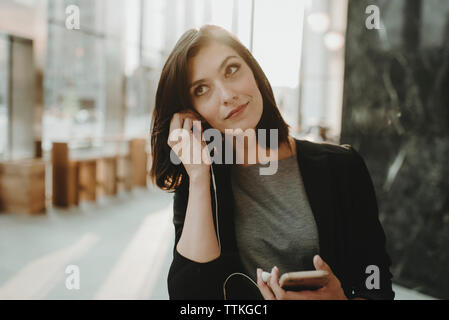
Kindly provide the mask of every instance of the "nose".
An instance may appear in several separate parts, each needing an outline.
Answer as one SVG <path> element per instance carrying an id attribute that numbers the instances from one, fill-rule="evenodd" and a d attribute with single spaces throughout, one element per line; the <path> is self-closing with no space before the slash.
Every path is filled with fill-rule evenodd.
<path id="1" fill-rule="evenodd" d="M 230 88 L 223 84 L 220 84 L 216 86 L 218 86 L 221 97 L 223 104 L 223 105 L 228 106 L 233 105 L 238 99 L 238 97 L 236 93 Z"/>

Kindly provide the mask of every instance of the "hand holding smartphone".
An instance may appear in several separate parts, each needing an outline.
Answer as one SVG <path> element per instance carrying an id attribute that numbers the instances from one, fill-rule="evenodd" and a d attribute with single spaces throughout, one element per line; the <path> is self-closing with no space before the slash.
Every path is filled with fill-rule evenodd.
<path id="1" fill-rule="evenodd" d="M 280 285 L 283 289 L 292 291 L 311 290 L 315 290 L 320 288 L 324 286 L 328 283 L 329 279 L 329 272 L 322 270 L 315 270 L 311 271 L 302 271 L 285 273 L 280 277 L 279 282 Z M 264 272 L 262 275 L 264 282 L 269 282 L 270 273 Z"/>

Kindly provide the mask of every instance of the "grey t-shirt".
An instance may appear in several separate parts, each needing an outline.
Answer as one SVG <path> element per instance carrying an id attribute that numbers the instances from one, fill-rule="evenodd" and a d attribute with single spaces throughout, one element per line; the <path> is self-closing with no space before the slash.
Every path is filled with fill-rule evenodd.
<path id="1" fill-rule="evenodd" d="M 236 240 L 242 262 L 247 274 L 255 280 L 257 267 L 269 272 L 275 264 L 280 270 L 280 275 L 287 272 L 307 270 L 314 270 L 313 261 L 313 256 L 319 253 L 319 241 L 316 223 L 306 195 L 296 156 L 278 160 L 278 171 L 273 175 L 259 175 L 259 169 L 263 164 L 256 164 L 244 167 L 238 166 L 232 166 L 232 186 L 235 203 L 235 220 Z"/>

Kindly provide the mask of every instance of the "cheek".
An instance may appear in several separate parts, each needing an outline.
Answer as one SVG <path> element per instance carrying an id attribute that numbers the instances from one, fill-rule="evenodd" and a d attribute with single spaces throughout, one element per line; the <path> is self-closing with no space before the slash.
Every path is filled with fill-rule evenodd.
<path id="1" fill-rule="evenodd" d="M 243 78 L 238 85 L 239 89 L 242 93 L 250 95 L 258 105 L 260 108 L 262 105 L 259 106 L 262 102 L 262 96 L 259 89 L 257 85 L 257 83 L 252 74 L 245 77 Z"/>
<path id="2" fill-rule="evenodd" d="M 208 122 L 212 125 L 217 122 L 216 118 L 219 113 L 218 114 L 219 108 L 219 106 L 216 102 L 215 104 L 213 99 L 209 99 L 205 98 L 203 99 L 199 99 L 194 103 L 194 107 L 197 112 Z"/>
<path id="3" fill-rule="evenodd" d="M 248 87 L 248 93 L 249 91 L 255 103 L 256 107 L 260 112 L 263 108 L 263 100 L 262 95 L 258 87 L 256 81 L 255 83 L 255 79 Z"/>

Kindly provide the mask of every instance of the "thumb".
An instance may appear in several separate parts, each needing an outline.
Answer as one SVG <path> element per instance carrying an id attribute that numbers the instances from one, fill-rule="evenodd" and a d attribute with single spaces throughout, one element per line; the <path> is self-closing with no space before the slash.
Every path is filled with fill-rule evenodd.
<path id="1" fill-rule="evenodd" d="M 315 265 L 316 270 L 324 270 L 329 272 L 332 273 L 332 271 L 330 267 L 327 264 L 319 255 L 315 255 L 313 259 L 314 267 Z"/>

